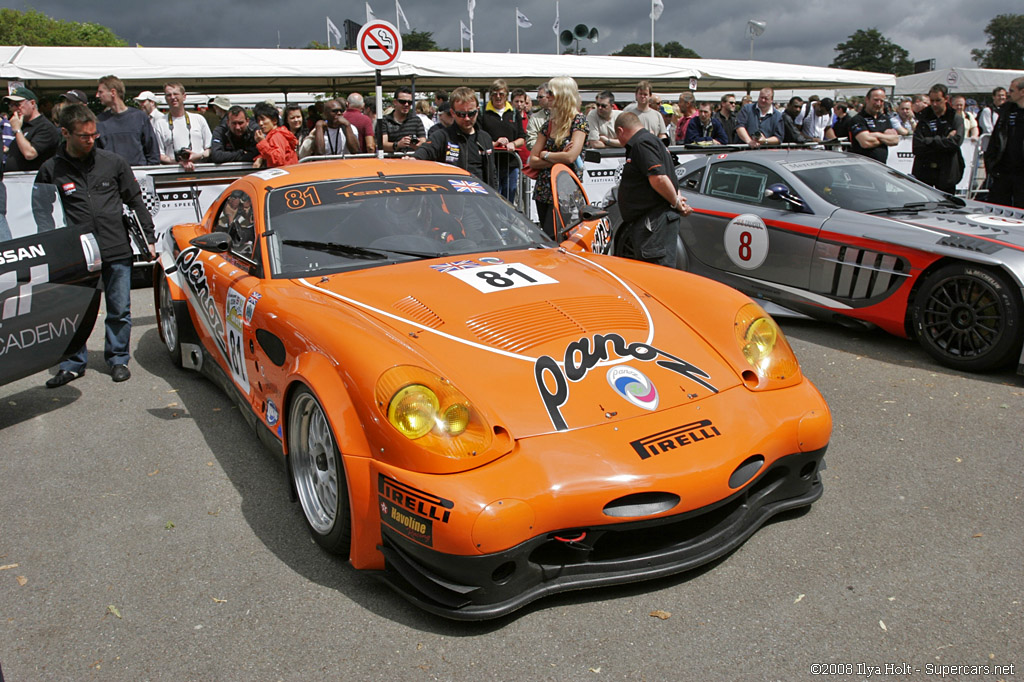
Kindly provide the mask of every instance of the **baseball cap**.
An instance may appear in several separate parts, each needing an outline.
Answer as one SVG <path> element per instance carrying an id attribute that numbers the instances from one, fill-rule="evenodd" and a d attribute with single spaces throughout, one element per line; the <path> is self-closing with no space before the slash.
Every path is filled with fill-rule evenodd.
<path id="1" fill-rule="evenodd" d="M 157 101 L 153 92 L 148 90 L 139 93 L 135 98 L 136 101 Z"/>
<path id="2" fill-rule="evenodd" d="M 73 89 L 60 95 L 58 99 L 63 99 L 73 103 L 84 104 L 88 104 L 88 96 L 81 90 L 77 89 Z"/>
<path id="3" fill-rule="evenodd" d="M 28 100 L 39 101 L 34 92 L 25 87 L 19 87 L 11 94 L 6 97 L 7 100 L 18 101 Z"/>
<path id="4" fill-rule="evenodd" d="M 451 103 L 448 101 L 444 101 L 438 105 L 437 108 L 438 113 L 448 113 L 451 109 Z"/>
<path id="5" fill-rule="evenodd" d="M 671 105 L 667 104 L 668 103 L 663 103 L 660 107 L 660 112 L 664 115 L 672 116 L 675 113 Z"/>

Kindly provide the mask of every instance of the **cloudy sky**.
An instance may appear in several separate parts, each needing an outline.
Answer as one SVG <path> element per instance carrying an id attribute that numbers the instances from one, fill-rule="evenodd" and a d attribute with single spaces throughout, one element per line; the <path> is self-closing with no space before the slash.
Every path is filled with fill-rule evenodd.
<path id="1" fill-rule="evenodd" d="M 754 45 L 755 59 L 826 67 L 835 56 L 834 47 L 858 29 L 877 28 L 890 40 L 907 49 L 913 60 L 936 59 L 937 67 L 972 67 L 971 48 L 985 48 L 985 26 L 997 14 L 1022 12 L 1021 0 L 933 0 L 897 3 L 889 0 L 861 0 L 855 3 L 832 0 L 778 0 L 773 4 L 752 0 L 702 1 L 663 0 L 666 9 L 654 28 L 656 42 L 678 41 L 707 58 L 748 58 L 750 45 L 744 30 L 748 19 L 765 20 L 768 27 Z M 131 45 L 185 47 L 303 47 L 313 40 L 326 42 L 326 15 L 340 28 L 346 18 L 361 23 L 365 20 L 365 1 L 287 0 L 173 0 L 169 2 L 104 3 L 77 0 L 21 0 L 8 3 L 13 9 L 33 8 L 57 19 L 95 22 L 108 26 Z M 521 52 L 554 53 L 555 0 L 477 0 L 473 24 L 477 51 L 516 51 L 515 4 L 534 26 L 519 31 Z M 649 1 L 559 0 L 560 22 L 563 29 L 582 23 L 600 30 L 600 42 L 586 45 L 590 54 L 610 54 L 628 43 L 650 41 Z M 429 31 L 440 46 L 459 49 L 459 20 L 469 23 L 466 0 L 398 0 L 414 31 Z M 370 4 L 378 18 L 396 22 L 395 0 L 372 0 Z"/>

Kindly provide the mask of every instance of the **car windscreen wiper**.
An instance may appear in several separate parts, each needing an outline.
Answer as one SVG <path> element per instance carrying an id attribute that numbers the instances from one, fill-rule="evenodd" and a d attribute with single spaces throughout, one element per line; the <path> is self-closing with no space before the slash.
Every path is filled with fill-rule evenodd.
<path id="1" fill-rule="evenodd" d="M 897 206 L 867 210 L 862 212 L 866 214 L 889 214 L 921 211 L 936 205 L 938 202 L 910 202 L 901 206 Z"/>
<path id="2" fill-rule="evenodd" d="M 381 249 L 370 249 L 362 247 L 331 242 L 322 242 L 307 240 L 295 240 L 287 239 L 282 241 L 283 245 L 335 253 L 354 258 L 373 260 L 386 259 L 388 254 L 396 254 L 409 256 L 417 258 L 435 258 L 444 256 L 446 254 L 379 248 Z"/>

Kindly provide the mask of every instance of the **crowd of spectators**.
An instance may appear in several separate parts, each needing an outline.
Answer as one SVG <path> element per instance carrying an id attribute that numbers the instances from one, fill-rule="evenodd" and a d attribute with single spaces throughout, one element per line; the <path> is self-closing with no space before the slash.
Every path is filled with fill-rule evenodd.
<path id="1" fill-rule="evenodd" d="M 81 89 L 70 90 L 48 105 L 27 88 L 19 88 L 5 99 L 11 116 L 1 119 L 5 170 L 35 170 L 58 149 L 62 134 L 54 123 L 64 105 L 85 104 L 97 112 L 98 147 L 116 153 L 133 165 L 175 164 L 190 171 L 199 163 L 245 162 L 255 167 L 275 166 L 308 158 L 373 153 L 414 153 L 429 143 L 432 149 L 419 156 L 466 163 L 485 176 L 492 165 L 496 171 L 487 180 L 508 199 L 515 200 L 521 171 L 543 177 L 557 159 L 571 166 L 581 166 L 581 148 L 621 148 L 614 123 L 623 111 L 635 114 L 643 127 L 666 144 L 745 144 L 753 148 L 788 143 L 815 143 L 836 138 L 849 141 L 851 151 L 885 161 L 888 148 L 904 137 L 914 137 L 923 120 L 934 127 L 937 114 L 948 119 L 957 139 L 992 135 L 1007 105 L 1007 88 L 996 88 L 985 106 L 963 96 L 939 92 L 939 102 L 930 93 L 892 100 L 883 88 L 874 88 L 862 98 L 834 101 L 828 97 L 793 97 L 780 106 L 771 87 L 761 89 L 754 99 L 727 94 L 715 101 L 703 100 L 687 89 L 677 96 L 675 104 L 663 100 L 648 81 L 638 82 L 632 102 L 620 106 L 611 90 L 600 91 L 591 102 L 583 102 L 573 79 L 559 77 L 538 86 L 533 100 L 524 89 L 511 90 L 503 79 L 492 82 L 485 99 L 469 88 L 460 88 L 458 99 L 442 91 L 418 97 L 410 87 L 401 84 L 392 94 L 382 116 L 376 121 L 375 103 L 358 92 L 304 107 L 292 103 L 280 109 L 272 102 L 259 103 L 250 111 L 222 95 L 211 98 L 201 110 L 187 110 L 185 85 L 176 81 L 165 84 L 161 98 L 148 89 L 128 98 L 123 81 L 112 75 L 99 79 L 94 99 Z M 461 155 L 455 147 L 436 152 L 436 145 L 479 144 L 486 136 L 487 144 Z M 549 214 L 551 202 L 542 189 L 535 199 L 542 216 Z M 915 151 L 926 147 L 916 140 Z"/>

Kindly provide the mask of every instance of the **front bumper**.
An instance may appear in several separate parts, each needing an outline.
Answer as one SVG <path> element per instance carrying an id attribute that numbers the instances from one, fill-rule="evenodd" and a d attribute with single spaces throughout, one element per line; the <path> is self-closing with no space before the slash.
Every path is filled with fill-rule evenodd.
<path id="1" fill-rule="evenodd" d="M 423 609 L 455 620 L 482 620 L 504 616 L 543 596 L 571 590 L 651 579 L 686 571 L 719 558 L 737 548 L 772 516 L 813 503 L 824 492 L 819 472 L 824 468 L 825 448 L 780 457 L 740 492 L 713 504 L 681 514 L 654 519 L 560 530 L 535 537 L 505 551 L 475 556 L 444 554 L 413 542 L 384 526 L 379 549 L 385 557 L 385 570 L 379 574 L 385 582 Z"/>

